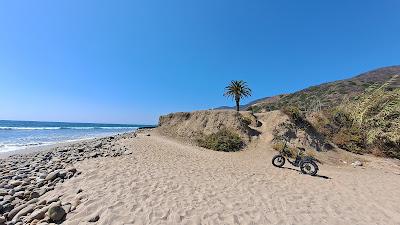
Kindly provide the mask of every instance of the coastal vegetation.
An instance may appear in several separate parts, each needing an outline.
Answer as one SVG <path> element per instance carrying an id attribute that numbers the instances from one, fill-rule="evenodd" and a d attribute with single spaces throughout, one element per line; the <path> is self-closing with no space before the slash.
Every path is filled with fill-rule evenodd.
<path id="1" fill-rule="evenodd" d="M 398 77 L 394 77 L 382 85 L 371 85 L 362 95 L 358 96 L 356 100 L 345 102 L 333 111 L 324 111 L 316 115 L 315 126 L 318 130 L 333 141 L 340 148 L 356 153 L 372 153 L 379 156 L 384 156 L 400 158 L 400 88 L 390 89 L 392 81 Z"/>
<path id="2" fill-rule="evenodd" d="M 328 110 L 324 109 L 316 111 L 302 110 L 297 106 L 293 106 L 282 108 L 281 111 L 288 115 L 292 122 L 291 131 L 298 129 L 308 130 L 319 138 L 316 139 L 326 142 L 330 142 L 342 149 L 358 154 L 371 153 L 378 156 L 392 157 L 400 159 L 400 88 L 393 88 L 393 83 L 398 79 L 398 75 L 395 75 L 382 84 L 374 84 L 367 87 L 365 91 L 351 100 L 347 99 L 341 102 L 341 104 Z M 276 138 L 280 138 L 279 133 L 275 133 Z"/>
<path id="3" fill-rule="evenodd" d="M 236 104 L 236 109 L 238 113 L 240 109 L 240 101 L 242 98 L 251 96 L 252 91 L 251 90 L 248 86 L 246 82 L 242 80 L 233 80 L 225 89 L 225 91 L 224 96 L 233 98 L 234 99 Z"/>
<path id="4" fill-rule="evenodd" d="M 244 143 L 240 137 L 240 136 L 233 132 L 228 130 L 229 129 L 223 129 L 219 131 L 218 132 L 207 135 L 204 136 L 198 139 L 198 145 L 202 147 L 218 151 L 231 152 L 238 151 L 243 147 Z"/>

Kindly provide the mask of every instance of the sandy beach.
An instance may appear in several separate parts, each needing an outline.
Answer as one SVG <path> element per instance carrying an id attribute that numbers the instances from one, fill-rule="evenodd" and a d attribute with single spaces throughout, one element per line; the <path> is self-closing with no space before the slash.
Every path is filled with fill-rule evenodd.
<path id="1" fill-rule="evenodd" d="M 243 152 L 231 153 L 217 152 L 183 144 L 152 132 L 150 137 L 143 133 L 134 138 L 122 139 L 120 144 L 132 150 L 133 154 L 114 158 L 98 158 L 85 160 L 74 165 L 82 174 L 66 181 L 40 198 L 49 199 L 60 196 L 61 202 L 73 202 L 80 198 L 80 203 L 75 210 L 67 214 L 64 224 L 400 224 L 400 171 L 398 167 L 387 170 L 364 167 L 347 167 L 339 168 L 327 165 L 322 166 L 319 178 L 303 175 L 295 168 L 288 167 L 281 169 L 273 167 L 270 162 L 274 152 L 270 149 L 249 149 Z M 97 215 L 99 220 L 95 223 L 87 222 Z M 77 194 L 77 189 L 82 189 L 81 193 Z"/>
<path id="2" fill-rule="evenodd" d="M 242 124 L 235 124 L 237 114 L 227 111 L 192 113 L 193 121 L 186 121 L 187 114 L 169 115 L 163 121 L 163 125 L 155 129 L 146 129 L 131 133 L 53 146 L 41 149 L 19 151 L 21 154 L 1 159 L 0 206 L 0 225 L 6 220 L 7 224 L 105 224 L 117 225 L 130 224 L 364 224 L 400 224 L 400 160 L 380 158 L 368 155 L 355 155 L 342 150 L 321 151 L 317 156 L 322 162 L 318 176 L 303 175 L 299 169 L 286 164 L 283 168 L 274 167 L 270 161 L 276 152 L 272 147 L 273 132 L 278 125 L 288 119 L 279 111 L 255 115 L 262 126 L 250 126 L 244 131 L 259 134 L 240 152 L 219 152 L 199 147 L 184 138 L 185 133 L 191 135 L 203 126 L 203 119 L 207 118 L 206 128 L 211 131 L 218 128 L 219 121 L 231 121 L 239 131 Z M 363 166 L 351 166 L 355 159 L 362 161 Z"/>
<path id="3" fill-rule="evenodd" d="M 108 0 L 48 1 L 0 1 L 0 225 L 400 225 L 400 57 L 400 1 L 212 1 L 114 1 Z"/>

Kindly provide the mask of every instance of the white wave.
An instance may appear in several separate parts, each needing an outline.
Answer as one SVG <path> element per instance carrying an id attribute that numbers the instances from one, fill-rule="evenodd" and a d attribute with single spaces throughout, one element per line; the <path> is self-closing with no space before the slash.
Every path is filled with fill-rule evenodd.
<path id="1" fill-rule="evenodd" d="M 0 130 L 57 130 L 64 129 L 81 130 L 100 129 L 136 129 L 139 127 L 0 127 Z"/>
<path id="2" fill-rule="evenodd" d="M 28 143 L 20 144 L 16 143 L 4 144 L 5 143 L 0 144 L 0 152 L 6 152 L 20 150 L 34 147 L 38 146 L 42 146 L 54 144 L 56 142 L 32 142 Z"/>
<path id="3" fill-rule="evenodd" d="M 98 127 L 101 129 L 138 129 L 138 127 Z"/>
<path id="4" fill-rule="evenodd" d="M 0 130 L 54 130 L 61 129 L 61 127 L 0 127 Z"/>

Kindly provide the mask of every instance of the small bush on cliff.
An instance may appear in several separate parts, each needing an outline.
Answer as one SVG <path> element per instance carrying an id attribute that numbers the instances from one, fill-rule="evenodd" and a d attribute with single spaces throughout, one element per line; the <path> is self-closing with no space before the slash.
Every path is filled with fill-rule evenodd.
<path id="1" fill-rule="evenodd" d="M 289 106 L 282 108 L 281 111 L 288 116 L 292 120 L 297 120 L 302 117 L 302 114 L 299 108 L 295 106 Z"/>
<path id="2" fill-rule="evenodd" d="M 198 139 L 198 142 L 199 146 L 210 149 L 214 150 L 219 151 L 231 152 L 238 151 L 242 148 L 244 143 L 243 142 L 239 135 L 236 134 L 226 129 L 222 129 L 224 130 L 221 130 L 216 133 L 210 134 Z"/>
<path id="3" fill-rule="evenodd" d="M 251 118 L 246 117 L 242 116 L 241 119 L 247 126 L 251 125 L 252 121 Z"/>
<path id="4" fill-rule="evenodd" d="M 272 148 L 277 151 L 279 152 L 283 150 L 285 146 L 285 143 L 281 141 L 277 141 L 273 143 Z"/>

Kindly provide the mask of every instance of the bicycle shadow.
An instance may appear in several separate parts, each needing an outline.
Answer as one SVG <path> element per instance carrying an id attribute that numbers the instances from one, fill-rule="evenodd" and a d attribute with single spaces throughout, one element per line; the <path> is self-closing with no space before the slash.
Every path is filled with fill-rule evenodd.
<path id="1" fill-rule="evenodd" d="M 287 167 L 281 167 L 282 169 L 286 169 L 296 171 L 300 173 L 300 174 L 304 174 L 301 172 L 301 170 L 293 168 Z M 316 175 L 311 177 L 316 177 L 324 179 L 331 179 L 333 178 L 326 176 L 322 175 L 318 175 L 318 174 Z"/>

